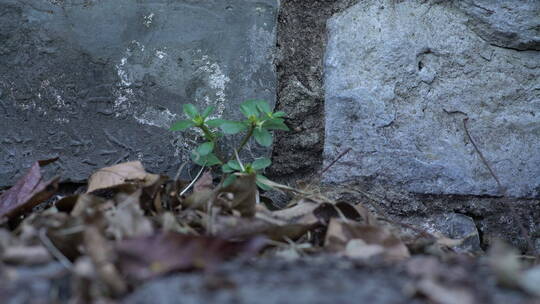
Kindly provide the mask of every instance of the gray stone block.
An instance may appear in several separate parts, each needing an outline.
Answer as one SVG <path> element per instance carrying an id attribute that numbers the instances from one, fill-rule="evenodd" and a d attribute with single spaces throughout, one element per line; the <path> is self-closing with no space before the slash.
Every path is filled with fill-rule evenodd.
<path id="1" fill-rule="evenodd" d="M 540 1 L 492 1 L 513 8 L 512 14 L 505 14 L 509 18 L 478 17 L 459 1 L 384 1 L 366 0 L 329 20 L 329 40 L 325 61 L 326 115 L 325 164 L 329 163 L 342 151 L 349 147 L 354 149 L 324 175 L 325 182 L 341 182 L 353 180 L 369 180 L 399 186 L 411 192 L 427 194 L 505 195 L 528 198 L 540 197 L 540 52 L 533 50 L 519 51 L 512 48 L 534 48 L 539 39 L 533 33 L 540 25 L 538 18 L 528 19 L 532 11 L 539 17 Z M 498 29 L 497 37 L 506 37 L 502 44 L 487 40 L 476 32 L 480 23 Z M 468 118 L 468 132 L 507 191 L 501 190 L 466 133 L 463 118 Z M 523 26 L 533 29 L 517 35 L 511 33 Z"/>
<path id="2" fill-rule="evenodd" d="M 469 16 L 468 24 L 478 35 L 489 43 L 497 46 L 522 50 L 540 50 L 540 1 L 536 0 L 519 0 L 515 1 L 503 0 L 474 0 L 470 1 L 454 1 L 454 4 L 467 15 Z"/>
<path id="3" fill-rule="evenodd" d="M 409 217 L 404 220 L 406 222 L 417 227 L 421 227 L 430 233 L 443 236 L 455 240 L 461 240 L 461 243 L 452 248 L 458 252 L 467 253 L 478 253 L 482 251 L 479 233 L 477 229 L 474 221 L 471 217 L 457 213 L 442 213 L 429 216 L 430 217 Z"/>
<path id="4" fill-rule="evenodd" d="M 276 76 L 273 64 L 278 0 L 175 0 L 134 1 L 126 0 L 79 1 L 30 1 L 0 0 L 0 124 L 0 186 L 11 185 L 15 176 L 36 159 L 61 156 L 54 169 L 68 181 L 83 181 L 94 169 L 123 161 L 140 159 L 148 170 L 172 174 L 181 162 L 188 160 L 188 152 L 196 139 L 167 131 L 172 122 L 181 118 L 182 104 L 193 103 L 203 107 L 214 104 L 217 108 L 216 116 L 230 118 L 242 101 L 253 98 L 264 99 L 274 104 Z"/>

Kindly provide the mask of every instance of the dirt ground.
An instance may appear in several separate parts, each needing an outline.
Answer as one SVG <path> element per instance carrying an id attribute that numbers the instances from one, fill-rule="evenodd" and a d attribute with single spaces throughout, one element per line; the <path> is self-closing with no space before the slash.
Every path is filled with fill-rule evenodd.
<path id="1" fill-rule="evenodd" d="M 254 303 L 268 304 L 289 303 L 363 303 L 384 304 L 407 303 L 487 303 L 516 304 L 527 303 L 531 304 L 540 302 L 520 291 L 497 286 L 494 276 L 483 262 L 465 258 L 458 258 L 437 264 L 443 273 L 437 280 L 437 285 L 430 285 L 418 275 L 414 276 L 411 262 L 392 265 L 374 261 L 369 263 L 330 256 L 320 256 L 290 260 L 275 257 L 244 261 L 234 261 L 223 265 L 211 273 L 196 272 L 175 274 L 147 282 L 136 290 L 119 301 L 123 303 Z M 56 263 L 37 269 L 17 269 L 19 280 L 0 286 L 0 299 L 7 304 L 32 303 L 55 303 L 49 299 L 56 299 L 56 303 L 66 303 L 71 280 L 66 271 Z M 416 257 L 420 259 L 430 257 Z"/>

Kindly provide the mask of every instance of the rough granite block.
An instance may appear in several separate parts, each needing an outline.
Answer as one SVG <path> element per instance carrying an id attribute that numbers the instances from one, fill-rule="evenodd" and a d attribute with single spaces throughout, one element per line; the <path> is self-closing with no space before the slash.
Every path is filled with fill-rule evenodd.
<path id="1" fill-rule="evenodd" d="M 366 0 L 335 16 L 328 22 L 329 38 L 325 62 L 326 116 L 325 163 L 329 164 L 341 152 L 350 147 L 352 151 L 326 173 L 323 180 L 330 183 L 358 180 L 367 180 L 400 187 L 416 194 L 504 195 L 527 198 L 540 198 L 540 53 L 538 49 L 540 42 L 540 1 L 486 0 L 462 1 L 420 1 Z M 500 188 L 481 155 L 492 169 L 505 190 Z M 463 123 L 467 117 L 467 130 Z"/>

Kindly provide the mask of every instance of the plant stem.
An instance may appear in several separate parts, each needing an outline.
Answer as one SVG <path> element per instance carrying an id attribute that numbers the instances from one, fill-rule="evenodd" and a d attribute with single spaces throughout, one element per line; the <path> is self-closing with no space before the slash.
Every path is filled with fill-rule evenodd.
<path id="1" fill-rule="evenodd" d="M 240 153 L 240 152 L 247 143 L 253 134 L 255 127 L 256 126 L 251 125 L 248 131 L 248 132 L 243 139 L 238 148 L 236 151 L 238 152 L 236 153 Z"/>
<path id="2" fill-rule="evenodd" d="M 204 125 L 199 126 L 199 127 L 203 132 L 207 140 L 214 142 L 215 142 L 216 136 L 209 130 L 207 126 L 203 124 Z"/>
<path id="3" fill-rule="evenodd" d="M 250 125 L 248 132 L 246 134 L 242 140 L 242 141 L 238 147 L 235 151 L 235 153 L 239 154 L 240 152 L 247 143 L 253 134 L 255 127 L 254 125 Z M 235 154 L 233 154 L 229 159 L 229 161 L 235 159 Z"/>
<path id="4" fill-rule="evenodd" d="M 211 141 L 214 145 L 214 149 L 216 157 L 223 163 L 225 162 L 221 156 L 221 152 L 217 143 L 217 137 L 205 124 L 201 124 L 203 125 L 197 126 L 200 128 L 204 135 L 207 140 Z"/>

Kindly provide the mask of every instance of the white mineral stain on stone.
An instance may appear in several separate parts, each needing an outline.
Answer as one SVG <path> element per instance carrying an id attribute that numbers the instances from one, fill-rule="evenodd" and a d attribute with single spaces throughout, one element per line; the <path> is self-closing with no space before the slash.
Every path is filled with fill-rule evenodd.
<path id="1" fill-rule="evenodd" d="M 116 65 L 117 70 L 117 74 L 120 79 L 120 85 L 123 86 L 130 86 L 131 84 L 128 73 L 125 68 L 127 61 L 127 59 L 129 58 L 126 57 L 122 58 L 119 65 Z M 129 50 L 126 52 L 130 52 Z"/>
<path id="2" fill-rule="evenodd" d="M 138 116 L 133 117 L 140 123 L 146 125 L 154 126 L 166 129 L 168 129 L 177 118 L 176 114 L 172 113 L 167 109 L 158 109 L 151 107 L 147 107 L 144 113 Z"/>
<path id="3" fill-rule="evenodd" d="M 226 75 L 225 75 L 220 66 L 217 62 L 212 62 L 208 55 L 203 55 L 200 61 L 202 64 L 197 71 L 207 74 L 208 80 L 208 85 L 211 89 L 215 90 L 215 100 L 214 102 L 210 96 L 205 96 L 204 99 L 206 106 L 215 105 L 216 109 L 213 117 L 221 117 L 225 109 L 226 95 L 225 91 L 227 84 L 231 79 Z"/>
<path id="4" fill-rule="evenodd" d="M 71 121 L 67 118 L 55 118 L 54 121 L 59 123 L 66 124 L 70 122 Z"/>
<path id="5" fill-rule="evenodd" d="M 124 55 L 120 60 L 119 64 L 115 65 L 119 81 L 117 84 L 118 89 L 113 94 L 117 97 L 114 101 L 115 116 L 117 117 L 121 116 L 125 112 L 129 112 L 132 105 L 134 94 L 133 90 L 129 87 L 133 84 L 132 76 L 129 71 L 128 66 L 128 59 L 132 56 L 134 49 L 144 53 L 145 46 L 138 41 L 132 40 L 130 47 L 126 48 Z"/>
<path id="6" fill-rule="evenodd" d="M 66 104 L 63 98 L 58 94 L 56 94 L 55 97 L 56 103 L 56 107 L 61 108 L 66 107 Z"/>
<path id="7" fill-rule="evenodd" d="M 161 59 L 165 58 L 166 55 L 167 57 L 167 53 L 164 52 L 159 50 L 156 50 L 155 54 L 157 58 Z"/>
<path id="8" fill-rule="evenodd" d="M 50 81 L 46 79 L 42 81 L 40 85 L 41 90 L 42 89 L 46 88 L 50 85 Z"/>
<path id="9" fill-rule="evenodd" d="M 144 16 L 144 20 L 143 23 L 145 27 L 149 28 L 151 25 L 153 21 L 153 17 L 156 15 L 154 13 L 150 13 L 149 15 Z"/>

